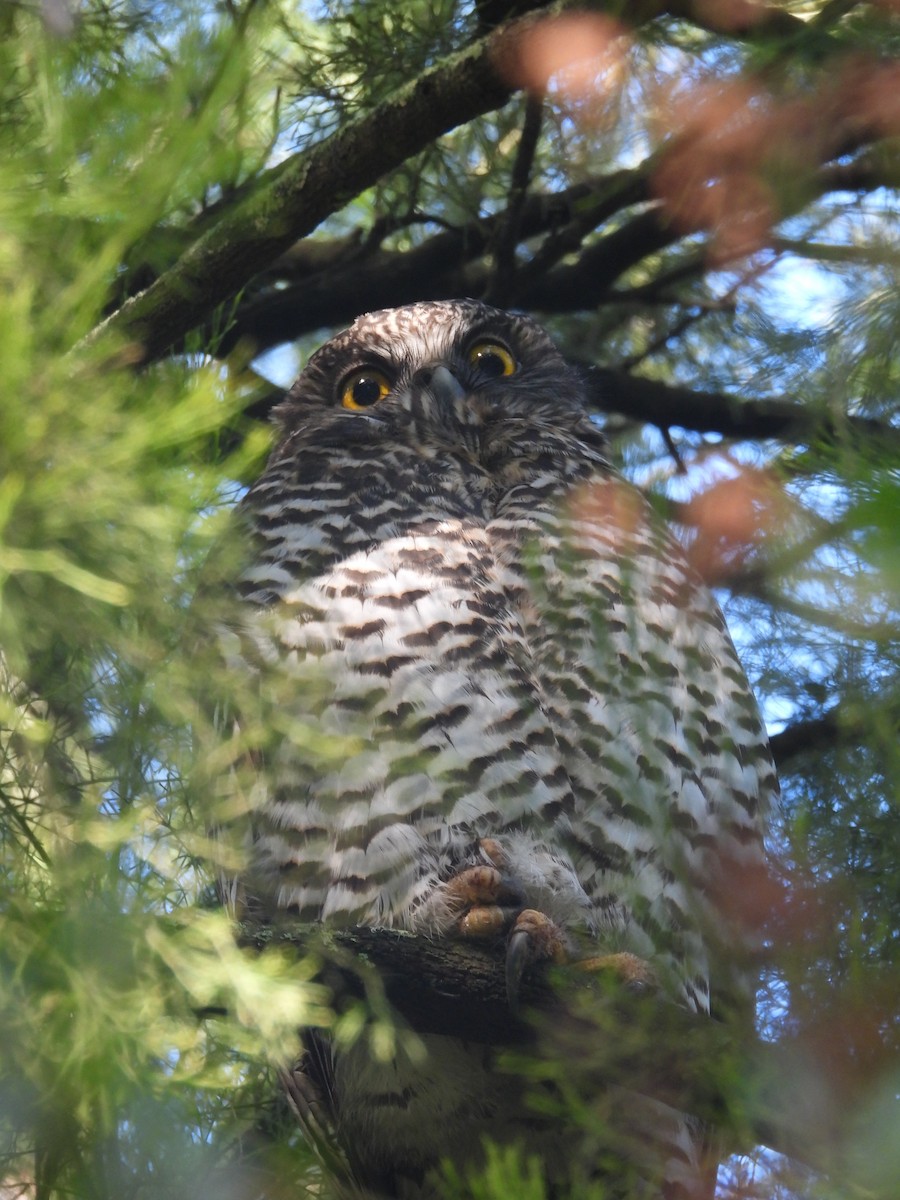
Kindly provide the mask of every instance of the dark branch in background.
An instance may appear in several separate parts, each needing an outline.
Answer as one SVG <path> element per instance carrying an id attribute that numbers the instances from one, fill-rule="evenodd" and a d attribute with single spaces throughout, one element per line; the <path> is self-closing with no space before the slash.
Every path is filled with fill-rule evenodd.
<path id="1" fill-rule="evenodd" d="M 344 239 L 300 240 L 257 281 L 258 293 L 239 304 L 232 324 L 219 343 L 218 353 L 225 356 L 241 341 L 257 353 L 316 330 L 352 321 L 360 312 L 423 300 L 485 295 L 491 287 L 491 267 L 485 257 L 508 223 L 509 210 L 439 233 L 407 251 L 385 249 L 360 231 Z M 702 251 L 675 265 L 665 265 L 656 277 L 633 288 L 616 290 L 615 283 L 630 268 L 681 240 L 681 233 L 666 221 L 661 204 L 652 202 L 648 182 L 654 163 L 650 159 L 639 167 L 592 178 L 557 193 L 532 194 L 524 198 L 517 222 L 519 245 L 541 237 L 530 261 L 517 267 L 506 304 L 542 313 L 574 312 L 605 304 L 679 304 L 674 285 L 703 277 L 707 264 Z M 834 190 L 870 190 L 886 183 L 883 166 L 862 157 L 853 164 L 825 165 L 809 186 L 819 196 Z M 574 253 L 605 222 L 640 204 L 651 204 L 613 231 L 592 241 L 576 263 L 556 267 L 561 258 Z"/>
<path id="2" fill-rule="evenodd" d="M 776 37 L 789 39 L 801 36 L 806 30 L 806 22 L 775 5 L 734 5 L 730 12 L 728 31 L 731 36 L 749 39 Z M 653 16 L 667 15 L 680 18 L 709 31 L 721 35 L 722 27 L 716 22 L 717 8 L 694 0 L 667 0 L 663 3 L 656 3 L 650 2 L 638 3 L 628 8 L 629 15 L 635 22 L 648 20 Z M 634 8 L 641 17 L 631 15 Z"/>
<path id="3" fill-rule="evenodd" d="M 778 574 L 778 565 L 767 561 L 761 568 L 738 573 L 729 577 L 729 589 L 733 594 L 756 598 L 778 610 L 798 618 L 808 624 L 835 631 L 846 639 L 882 643 L 885 647 L 900 640 L 900 625 L 887 619 L 866 621 L 855 618 L 846 608 L 821 606 L 801 600 L 778 589 L 773 583 L 773 577 Z"/>
<path id="4" fill-rule="evenodd" d="M 377 246 L 364 256 L 360 251 L 361 233 L 350 239 L 328 240 L 323 261 L 314 239 L 299 242 L 273 266 L 268 282 L 289 280 L 291 285 L 267 292 L 240 305 L 233 323 L 220 342 L 218 354 L 225 356 L 242 340 L 258 352 L 295 339 L 303 333 L 351 321 L 362 311 L 399 305 L 422 299 L 442 299 L 483 294 L 489 283 L 489 267 L 482 260 L 503 229 L 507 216 L 506 210 L 456 229 L 444 230 L 419 245 L 404 251 L 383 250 Z M 545 234 L 559 256 L 577 248 L 585 234 L 618 212 L 645 199 L 647 185 L 640 171 L 628 170 L 583 182 L 560 192 L 526 196 L 517 221 L 520 242 Z M 516 276 L 517 288 L 527 272 L 520 270 Z M 615 273 L 605 276 L 612 285 Z"/>
<path id="5" fill-rule="evenodd" d="M 660 205 L 656 205 L 633 217 L 624 225 L 587 246 L 576 263 L 557 267 L 538 278 L 516 295 L 516 304 L 528 309 L 549 313 L 572 312 L 595 306 L 612 299 L 612 284 L 630 268 L 678 240 L 678 235 L 666 219 Z"/>
<path id="6" fill-rule="evenodd" d="M 522 216 L 534 160 L 541 132 L 543 104 L 541 98 L 529 97 L 526 102 L 525 117 L 517 153 L 513 167 L 509 199 L 504 218 L 499 227 L 493 254 L 494 260 L 494 274 L 482 298 L 486 303 L 502 308 L 508 307 L 514 290 L 514 278 L 516 271 L 516 249 L 520 241 Z"/>
<path id="7" fill-rule="evenodd" d="M 292 340 L 305 332 L 352 321 L 360 312 L 427 299 L 435 300 L 468 296 L 481 297 L 491 290 L 491 266 L 484 258 L 494 230 L 501 226 L 506 213 L 455 231 L 445 231 L 408 251 L 379 251 L 370 258 L 309 277 L 292 286 L 260 297 L 239 310 L 232 326 L 220 342 L 219 353 L 224 355 L 245 339 L 255 352 Z M 638 215 L 623 228 L 602 238 L 585 251 L 578 263 L 539 274 L 536 263 L 516 273 L 507 289 L 507 306 L 552 313 L 583 310 L 613 297 L 612 287 L 620 275 L 648 255 L 676 240 L 669 226 L 662 226 L 657 208 Z M 570 252 L 600 222 L 639 198 L 645 183 L 634 177 L 623 181 L 625 187 L 599 199 L 588 217 L 583 213 L 564 225 L 559 221 L 575 198 L 569 195 L 530 198 L 523 207 L 519 224 L 522 239 L 535 235 L 535 225 L 559 223 L 559 232 L 550 235 L 539 253 L 542 272 L 552 261 Z"/>
<path id="8" fill-rule="evenodd" d="M 892 440 L 900 450 L 900 430 L 873 419 L 852 416 L 836 417 L 829 413 L 814 412 L 786 399 L 746 400 L 720 393 L 698 391 L 667 384 L 604 368 L 586 366 L 586 376 L 597 410 L 612 412 L 662 427 L 676 426 L 701 432 L 714 432 L 733 439 L 777 438 L 797 442 L 841 436 L 850 431 L 862 437 Z"/>
<path id="9" fill-rule="evenodd" d="M 811 753 L 820 755 L 840 745 L 855 744 L 873 744 L 873 735 L 878 733 L 882 722 L 888 744 L 895 744 L 900 731 L 900 699 L 895 694 L 884 697 L 859 701 L 848 700 L 835 705 L 821 716 L 797 721 L 770 739 L 771 749 L 779 770 L 790 770 L 797 758 Z"/>
<path id="10" fill-rule="evenodd" d="M 224 185 L 220 196 L 183 228 L 164 227 L 150 233 L 129 256 L 128 270 L 118 280 L 120 303 L 137 299 L 137 289 L 148 289 L 160 279 L 158 263 L 166 263 L 167 287 L 177 284 L 181 273 L 170 274 L 179 257 L 190 253 L 190 245 L 211 236 L 223 255 L 229 250 L 237 259 L 246 257 L 240 246 L 243 231 L 253 237 L 266 233 L 266 223 L 284 226 L 284 219 L 297 212 L 301 215 L 293 231 L 274 228 L 268 231 L 276 239 L 284 235 L 291 241 L 305 236 L 303 226 L 309 223 L 300 195 L 285 206 L 283 196 L 272 197 L 274 204 L 266 204 L 266 193 L 278 182 L 280 191 L 291 190 L 291 181 L 302 184 L 306 161 L 328 156 L 328 149 L 341 140 L 336 137 L 288 161 L 274 170 L 236 185 Z M 759 37 L 792 37 L 825 20 L 824 12 L 808 25 L 778 9 L 747 5 L 744 24 L 738 11 L 731 11 L 728 35 L 752 41 Z M 495 31 L 501 38 L 515 37 L 513 26 L 523 27 L 525 23 L 515 21 L 516 15 L 529 13 L 535 21 L 574 8 L 609 10 L 609 3 L 590 4 L 588 0 L 559 0 L 554 4 L 529 3 L 525 0 L 506 2 L 490 4 L 496 18 L 482 24 L 482 28 L 492 27 L 511 17 L 509 24 Z M 628 18 L 635 27 L 667 15 L 676 16 L 719 36 L 723 32 L 695 2 L 661 4 L 651 1 L 630 6 Z M 261 243 L 260 250 L 247 256 L 252 268 L 240 278 L 238 285 L 216 300 L 210 298 L 204 307 L 211 309 L 245 285 L 271 258 Z M 147 306 L 148 296 L 138 305 L 128 305 L 112 324 L 130 325 L 153 316 L 154 306 Z M 344 173 L 347 164 L 341 159 L 333 202 L 328 205 L 329 213 L 338 210 L 353 192 Z M 239 223 L 233 223 L 227 232 L 237 234 L 235 242 L 226 246 L 216 230 L 223 231 L 230 216 L 244 214 L 253 219 L 257 229 L 242 231 Z M 388 116 L 399 94 L 374 111 L 370 118 L 360 118 L 369 126 L 376 127 L 382 115 Z M 460 56 L 446 58 L 438 69 L 437 82 L 453 69 Z M 368 173 L 360 177 L 358 191 L 375 181 Z M 851 152 L 856 147 L 848 146 L 841 149 L 842 155 Z M 188 325 L 179 331 L 182 337 L 194 326 Z M 852 189 L 861 185 L 848 180 L 845 186 Z M 375 174 L 378 179 L 390 171 L 389 167 Z M 486 112 L 497 105 L 488 104 L 482 111 Z M 506 86 L 506 95 L 512 94 L 512 86 Z M 854 6 L 841 4 L 841 11 Z"/>
<path id="11" fill-rule="evenodd" d="M 770 268 L 757 256 L 750 260 L 749 266 L 741 272 L 725 293 L 715 298 L 688 305 L 680 304 L 683 314 L 674 324 L 663 330 L 637 353 L 620 360 L 618 366 L 630 373 L 643 362 L 662 350 L 674 339 L 678 338 L 692 326 L 713 313 L 728 312 L 734 314 L 739 292 L 751 282 L 756 280 Z M 685 261 L 660 274 L 650 284 L 647 291 L 647 300 L 664 300 L 675 282 L 682 278 L 689 278 L 697 271 L 698 257 L 689 255 Z M 631 288 L 628 293 L 629 299 L 634 300 L 637 289 Z"/>
<path id="12" fill-rule="evenodd" d="M 792 760 L 811 751 L 820 752 L 833 748 L 843 730 L 843 725 L 840 719 L 840 705 L 837 705 L 822 716 L 796 722 L 770 738 L 770 746 L 779 771 L 789 767 Z"/>
<path id="13" fill-rule="evenodd" d="M 893 268 L 900 266 L 900 252 L 891 249 L 884 245 L 843 245 L 801 240 L 784 237 L 777 237 L 772 240 L 773 249 L 781 253 L 787 253 L 816 262 L 844 264 L 846 263 L 863 264 L 879 267 L 889 266 Z"/>
<path id="14" fill-rule="evenodd" d="M 555 4 L 502 26 L 461 51 L 454 53 L 330 137 L 263 174 L 256 186 L 187 249 L 173 266 L 140 293 L 128 299 L 90 335 L 91 342 L 112 335 L 140 345 L 141 362 L 151 361 L 164 354 L 294 243 L 314 230 L 320 222 L 449 130 L 502 106 L 517 88 L 509 81 L 522 34 L 547 15 L 579 7 L 578 0 L 559 0 Z"/>
<path id="15" fill-rule="evenodd" d="M 111 333 L 136 345 L 143 361 L 153 360 L 181 343 L 186 335 L 331 214 L 449 130 L 503 105 L 515 89 L 504 73 L 504 64 L 513 61 L 521 33 L 549 14 L 580 7 L 576 0 L 564 0 L 501 26 L 467 48 L 448 57 L 329 138 L 267 172 L 184 251 L 178 260 L 142 292 L 129 298 L 93 332 L 92 341 Z M 533 277 L 510 291 L 511 304 L 549 312 L 570 311 L 607 300 L 610 279 L 644 257 L 678 239 L 678 232 L 645 213 L 587 250 L 579 263 L 550 271 L 544 278 Z M 293 329 L 284 329 L 281 341 L 357 314 L 362 309 L 420 299 L 463 294 L 484 295 L 490 280 L 485 263 L 468 274 L 450 269 L 442 280 L 433 274 L 406 277 L 408 290 L 376 299 L 355 281 L 352 304 L 342 312 L 332 302 L 330 311 L 308 308 L 305 322 L 294 317 Z M 731 35 L 752 37 L 795 27 L 796 19 L 775 9 L 753 9 L 745 27 L 732 28 Z M 692 5 L 647 3 L 632 6 L 628 18 L 637 25 L 667 13 L 684 17 L 703 27 L 703 14 Z M 253 336 L 252 321 L 235 336 Z M 852 186 L 845 168 L 843 187 Z M 267 344 L 258 338 L 257 350 Z"/>

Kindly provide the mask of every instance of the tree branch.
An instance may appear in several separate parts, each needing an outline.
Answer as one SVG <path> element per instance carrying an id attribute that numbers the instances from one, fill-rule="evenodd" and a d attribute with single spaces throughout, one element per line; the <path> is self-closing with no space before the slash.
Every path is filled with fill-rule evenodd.
<path id="1" fill-rule="evenodd" d="M 484 295 L 485 302 L 498 307 L 507 307 L 513 291 L 516 268 L 516 249 L 521 239 L 522 216 L 543 121 L 543 101 L 541 97 L 529 96 L 526 102 L 525 117 L 513 169 L 509 197 L 504 219 L 499 226 L 494 247 L 494 270 L 492 279 Z"/>
<path id="2" fill-rule="evenodd" d="M 789 254 L 816 262 L 844 264 L 849 263 L 876 266 L 888 266 L 895 269 L 900 265 L 900 251 L 885 244 L 863 245 L 848 244 L 844 245 L 801 240 L 785 237 L 777 237 L 772 240 L 772 246 L 777 252 Z"/>
<path id="3" fill-rule="evenodd" d="M 752 597 L 775 609 L 798 618 L 806 623 L 836 632 L 846 639 L 881 643 L 885 646 L 897 643 L 900 626 L 888 618 L 868 620 L 852 616 L 852 608 L 835 605 L 828 607 L 804 601 L 789 593 L 777 590 L 772 581 L 779 571 L 777 562 L 766 562 L 729 576 L 728 585 L 731 595 Z"/>
<path id="4" fill-rule="evenodd" d="M 690 1103 L 690 1111 L 705 1115 L 722 1106 L 723 1098 L 716 1077 L 722 1055 L 732 1050 L 735 1030 L 680 1007 L 649 988 L 628 986 L 610 971 L 581 969 L 578 964 L 550 970 L 539 964 L 528 969 L 522 979 L 516 1012 L 511 1011 L 507 994 L 504 945 L 437 939 L 395 930 L 361 927 L 325 930 L 280 917 L 273 926 L 242 925 L 240 942 L 261 949 L 270 945 L 294 947 L 306 953 L 314 946 L 325 962 L 320 978 L 331 990 L 338 1010 L 367 997 L 371 975 L 398 1016 L 418 1034 L 438 1034 L 497 1047 L 524 1047 L 536 1053 L 560 1053 L 573 1034 L 600 1019 L 600 1027 L 631 1029 L 631 1036 L 610 1047 L 604 1066 L 612 1072 L 611 1055 L 622 1075 L 634 1077 L 640 1058 L 645 1059 L 640 1076 L 647 1091 L 672 1103 Z"/>
<path id="5" fill-rule="evenodd" d="M 219 353 L 224 356 L 245 339 L 257 353 L 317 328 L 351 322 L 360 312 L 423 300 L 485 295 L 491 281 L 488 263 L 481 261 L 508 218 L 505 211 L 435 235 L 419 245 L 403 251 L 377 249 L 361 255 L 362 234 L 323 244 L 323 262 L 317 262 L 319 240 L 300 241 L 286 253 L 286 269 L 272 269 L 272 281 L 296 280 L 295 285 L 268 290 L 239 305 L 232 325 L 219 342 Z M 590 179 L 560 192 L 531 195 L 525 199 L 518 224 L 519 244 L 546 234 L 530 261 L 516 271 L 508 303 L 538 312 L 563 313 L 614 302 L 679 304 L 669 290 L 673 282 L 702 275 L 707 265 L 702 253 L 629 291 L 614 291 L 616 280 L 637 262 L 677 241 L 681 234 L 666 222 L 661 205 L 643 210 L 613 233 L 596 240 L 574 264 L 552 268 L 564 256 L 577 251 L 584 239 L 605 221 L 649 199 L 647 180 L 654 164 L 649 159 L 638 167 Z M 882 166 L 862 156 L 852 164 L 826 164 L 816 177 L 817 191 L 873 189 L 887 184 Z"/>
<path id="6" fill-rule="evenodd" d="M 446 132 L 503 105 L 516 88 L 509 65 L 514 63 L 521 36 L 537 22 L 580 6 L 577 0 L 561 0 L 501 26 L 466 48 L 451 55 L 322 142 L 268 171 L 200 236 L 165 273 L 139 293 L 129 298 L 89 335 L 92 343 L 112 334 L 139 347 L 133 357 L 146 362 L 159 357 L 247 284 L 249 280 L 337 209 Z M 569 311 L 603 301 L 609 278 L 679 236 L 667 224 L 645 214 L 588 250 L 576 266 L 559 268 L 511 296 L 511 303 L 549 311 Z M 736 17 L 729 32 L 742 37 L 804 28 L 779 8 L 748 5 L 745 23 Z M 704 10 L 693 3 L 662 3 L 649 0 L 628 12 L 636 26 L 662 15 L 675 15 L 705 27 Z M 448 286 L 435 285 L 427 296 L 460 294 L 460 279 Z M 356 311 L 373 305 L 356 288 Z M 488 282 L 485 268 L 477 280 L 480 295 Z M 600 2 L 592 6 L 602 10 L 611 6 Z"/>
<path id="7" fill-rule="evenodd" d="M 787 399 L 745 400 L 722 393 L 705 392 L 663 383 L 604 368 L 587 366 L 587 379 L 596 407 L 603 412 L 613 412 L 663 427 L 675 425 L 700 432 L 715 432 L 727 437 L 743 439 L 776 438 L 801 442 L 814 438 L 835 437 L 849 430 L 863 437 L 891 441 L 900 448 L 900 430 L 874 419 L 853 416 L 835 417 L 830 414 L 812 411 Z"/>
<path id="8" fill-rule="evenodd" d="M 837 705 L 822 716 L 795 722 L 770 738 L 770 748 L 778 770 L 788 768 L 792 759 L 813 750 L 822 751 L 833 747 L 842 728 L 840 719 L 840 705 Z"/>
<path id="9" fill-rule="evenodd" d="M 307 331 L 351 321 L 361 312 L 427 299 L 446 299 L 468 294 L 483 295 L 489 280 L 487 264 L 470 266 L 485 255 L 506 221 L 507 211 L 472 221 L 459 229 L 445 230 L 406 251 L 376 250 L 362 257 L 345 246 L 343 262 L 332 260 L 321 270 L 315 264 L 315 254 L 302 249 L 319 244 L 313 240 L 302 241 L 289 251 L 289 272 L 272 270 L 275 279 L 294 278 L 294 285 L 265 293 L 240 306 L 233 324 L 221 340 L 218 353 L 226 355 L 244 339 L 258 352 L 292 340 Z M 578 247 L 585 233 L 622 209 L 641 201 L 645 194 L 645 181 L 639 169 L 616 172 L 582 182 L 562 191 L 526 196 L 517 222 L 520 243 L 545 233 L 549 235 L 538 255 L 552 243 L 556 257 Z M 531 265 L 516 275 L 517 286 L 532 276 Z M 342 249 L 335 246 L 332 251 L 336 257 Z"/>
<path id="10" fill-rule="evenodd" d="M 877 710 L 885 724 L 887 737 L 895 738 L 900 729 L 900 700 L 895 696 L 889 695 L 880 700 L 858 701 L 847 701 L 836 704 L 821 716 L 796 721 L 770 738 L 770 745 L 778 770 L 791 770 L 794 759 L 809 753 L 822 754 L 840 744 L 855 742 L 872 742 L 873 713 Z"/>

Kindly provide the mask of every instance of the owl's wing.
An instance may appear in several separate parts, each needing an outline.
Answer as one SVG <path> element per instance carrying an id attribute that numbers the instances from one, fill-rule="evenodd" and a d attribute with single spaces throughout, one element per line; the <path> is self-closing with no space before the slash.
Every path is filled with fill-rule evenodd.
<path id="1" fill-rule="evenodd" d="M 580 879 L 599 913 L 619 911 L 628 927 L 628 948 L 666 967 L 694 1006 L 707 1008 L 705 941 L 728 935 L 717 924 L 713 895 L 731 873 L 750 868 L 762 861 L 761 822 L 778 786 L 758 709 L 715 600 L 638 491 L 620 479 L 603 460 L 594 427 L 586 420 L 573 431 L 529 430 L 515 451 L 515 478 L 502 497 L 488 532 L 521 616 L 534 672 L 543 682 L 546 709 L 576 798 L 575 811 L 560 832 L 570 846 Z M 555 458 L 557 479 L 569 471 L 570 482 L 536 502 L 535 484 Z"/>

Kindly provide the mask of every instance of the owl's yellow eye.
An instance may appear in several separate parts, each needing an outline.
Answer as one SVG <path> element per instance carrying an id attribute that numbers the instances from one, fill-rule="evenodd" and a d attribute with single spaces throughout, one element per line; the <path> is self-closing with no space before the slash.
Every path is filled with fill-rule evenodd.
<path id="1" fill-rule="evenodd" d="M 512 375 L 517 369 L 517 363 L 508 349 L 502 343 L 486 340 L 475 343 L 471 348 L 468 355 L 469 361 L 481 373 L 490 378 L 498 378 Z"/>
<path id="2" fill-rule="evenodd" d="M 341 403 L 346 409 L 359 410 L 375 404 L 390 392 L 390 382 L 382 372 L 372 368 L 365 368 L 353 372 L 343 383 L 341 393 Z"/>

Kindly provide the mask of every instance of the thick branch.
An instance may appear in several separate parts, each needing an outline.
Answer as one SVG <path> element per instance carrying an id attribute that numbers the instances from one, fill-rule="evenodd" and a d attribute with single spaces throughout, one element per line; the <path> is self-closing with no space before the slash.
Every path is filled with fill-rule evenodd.
<path id="1" fill-rule="evenodd" d="M 689 21 L 699 27 L 720 35 L 725 31 L 733 36 L 747 39 L 775 37 L 796 38 L 805 33 L 806 23 L 788 12 L 781 5 L 749 3 L 742 5 L 735 5 L 725 10 L 693 0 L 645 0 L 636 7 L 648 16 L 655 10 L 654 15 L 668 15 Z M 726 26 L 716 19 L 719 12 L 723 14 L 727 11 L 729 15 Z"/>
<path id="2" fill-rule="evenodd" d="M 92 342 L 111 334 L 140 344 L 142 361 L 154 360 L 206 318 L 214 308 L 236 294 L 251 278 L 331 214 L 449 130 L 502 106 L 516 89 L 510 65 L 515 63 L 521 35 L 548 15 L 579 6 L 577 0 L 562 0 L 496 29 L 467 48 L 452 54 L 323 142 L 292 157 L 266 173 L 255 188 L 191 246 L 169 270 L 139 294 L 129 299 L 91 334 Z"/>
<path id="3" fill-rule="evenodd" d="M 504 947 L 424 937 L 400 931 L 359 927 L 328 932 L 284 920 L 274 927 L 243 926 L 242 942 L 256 946 L 287 945 L 306 950 L 317 944 L 327 963 L 321 977 L 331 988 L 339 1010 L 348 1001 L 366 998 L 366 976 L 373 972 L 396 1014 L 419 1034 L 441 1034 L 496 1047 L 528 1047 L 539 1055 L 565 1053 L 564 1047 L 578 1031 L 620 1030 L 620 1040 L 603 1055 L 605 1076 L 640 1077 L 647 1092 L 705 1115 L 722 1106 L 722 1096 L 716 1077 L 722 1054 L 733 1052 L 734 1033 L 717 1022 L 687 1011 L 645 987 L 635 990 L 602 969 L 532 967 L 523 977 L 515 1013 L 510 1009 L 506 984 Z M 589 1016 L 581 1016 L 586 1001 Z"/>
<path id="4" fill-rule="evenodd" d="M 777 767 L 782 770 L 788 767 L 792 759 L 811 751 L 823 752 L 834 747 L 842 726 L 839 716 L 839 706 L 836 706 L 820 717 L 795 722 L 770 738 L 770 747 Z"/>
<path id="5" fill-rule="evenodd" d="M 810 603 L 779 589 L 772 583 L 778 572 L 777 561 L 737 572 L 729 577 L 728 586 L 732 594 L 754 598 L 782 612 L 798 618 L 806 623 L 837 632 L 845 639 L 875 642 L 886 646 L 897 643 L 900 626 L 897 622 L 887 618 L 867 620 L 853 615 L 852 608 L 831 605 L 827 606 Z"/>
<path id="6" fill-rule="evenodd" d="M 92 333 L 92 341 L 111 333 L 137 344 L 144 362 L 160 356 L 248 283 L 250 279 L 355 196 L 448 131 L 504 104 L 515 89 L 507 64 L 514 62 L 521 35 L 537 21 L 579 6 L 578 0 L 562 0 L 500 27 L 467 48 L 448 57 L 325 140 L 268 172 L 185 251 L 172 267 L 140 293 L 130 298 Z M 570 310 L 601 301 L 615 254 L 622 256 L 620 270 L 675 239 L 677 233 L 645 216 L 594 247 L 573 267 L 560 268 L 510 298 L 512 303 L 552 311 Z M 747 6 L 746 26 L 738 20 L 729 31 L 740 37 L 804 27 L 777 7 Z M 660 3 L 650 0 L 628 11 L 636 26 L 668 13 L 704 25 L 704 9 L 691 3 Z M 459 294 L 460 279 L 451 287 L 438 286 L 427 295 Z M 356 310 L 373 306 L 358 288 Z M 478 283 L 482 295 L 488 277 L 482 269 Z M 641 253 L 640 236 L 644 233 L 649 238 Z"/>

